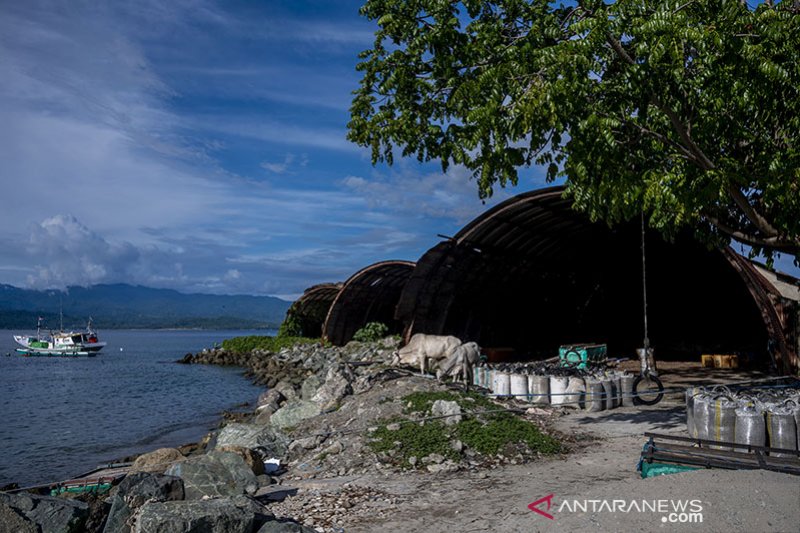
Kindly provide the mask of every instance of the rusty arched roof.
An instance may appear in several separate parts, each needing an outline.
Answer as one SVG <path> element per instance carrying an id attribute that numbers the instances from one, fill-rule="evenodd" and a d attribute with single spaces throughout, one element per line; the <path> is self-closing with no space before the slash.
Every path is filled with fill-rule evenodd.
<path id="1" fill-rule="evenodd" d="M 534 272 L 557 278 L 553 283 L 565 283 L 558 276 L 569 267 L 587 261 L 600 261 L 608 269 L 608 262 L 619 254 L 631 258 L 631 251 L 637 248 L 637 223 L 623 224 L 610 229 L 606 224 L 590 222 L 586 216 L 572 209 L 570 200 L 563 197 L 564 187 L 550 187 L 520 194 L 493 207 L 470 222 L 452 238 L 434 246 L 420 259 L 401 296 L 397 308 L 397 317 L 407 324 L 409 336 L 415 332 L 436 333 L 448 332 L 448 317 L 461 311 L 462 307 L 485 305 L 478 295 L 488 293 L 500 287 L 505 289 Z M 670 254 L 680 252 L 684 264 L 687 257 L 713 264 L 728 277 L 733 270 L 738 274 L 727 279 L 741 279 L 757 307 L 769 336 L 776 344 L 776 361 L 783 370 L 797 366 L 797 356 L 787 338 L 786 329 L 776 308 L 774 289 L 740 256 L 731 250 L 713 252 L 691 249 L 691 245 L 664 245 L 662 259 L 669 263 Z M 647 237 L 657 248 L 661 239 L 654 234 Z M 460 333 L 470 337 L 468 324 Z M 665 266 L 663 276 L 670 276 Z"/>
<path id="2" fill-rule="evenodd" d="M 380 322 L 386 324 L 392 333 L 399 333 L 403 326 L 394 319 L 395 307 L 402 291 L 415 266 L 413 262 L 397 260 L 389 260 L 370 265 L 358 271 L 345 282 L 329 309 L 323 329 L 323 336 L 335 345 L 343 345 L 351 340 L 356 331 L 369 322 Z"/>
<path id="3" fill-rule="evenodd" d="M 303 294 L 292 304 L 287 312 L 287 317 L 290 313 L 300 322 L 303 335 L 313 337 L 317 337 L 321 335 L 323 325 L 329 309 L 339 292 L 343 284 L 339 283 L 325 283 L 312 286 L 306 289 Z"/>

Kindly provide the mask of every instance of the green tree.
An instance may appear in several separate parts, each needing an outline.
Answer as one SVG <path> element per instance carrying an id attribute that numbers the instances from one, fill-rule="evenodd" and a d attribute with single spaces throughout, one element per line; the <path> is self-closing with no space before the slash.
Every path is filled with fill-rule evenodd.
<path id="1" fill-rule="evenodd" d="M 610 4 L 597 0 L 555 6 L 546 0 L 367 0 L 360 13 L 378 24 L 374 46 L 360 55 L 361 82 L 352 102 L 349 139 L 372 150 L 373 162 L 392 162 L 395 151 L 422 161 L 441 160 L 443 170 L 456 163 L 473 171 L 481 198 L 490 196 L 495 185 L 517 184 L 519 172 L 533 165 L 545 165 L 549 181 L 563 176 L 575 207 L 610 223 L 630 219 L 645 210 L 649 224 L 668 235 L 688 225 L 720 243 L 735 239 L 769 255 L 776 250 L 797 256 L 800 245 L 800 118 L 800 2 L 766 2 L 754 8 L 739 0 L 620 1 Z"/>

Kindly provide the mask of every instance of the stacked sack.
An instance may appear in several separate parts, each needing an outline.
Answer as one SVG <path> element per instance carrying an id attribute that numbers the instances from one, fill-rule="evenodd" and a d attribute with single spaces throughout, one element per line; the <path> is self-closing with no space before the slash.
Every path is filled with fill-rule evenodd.
<path id="1" fill-rule="evenodd" d="M 750 389 L 734 392 L 723 386 L 709 388 L 691 387 L 686 390 L 687 426 L 690 437 L 706 440 L 713 440 L 742 445 L 743 446 L 712 446 L 712 448 L 732 450 L 746 452 L 749 446 L 766 446 L 797 451 L 800 440 L 800 390 L 795 388 L 777 389 Z M 795 457 L 793 454 L 774 453 L 775 456 Z"/>
<path id="2" fill-rule="evenodd" d="M 597 411 L 633 405 L 633 384 L 635 377 L 628 373 L 602 368 L 578 369 L 540 363 L 485 364 L 478 367 L 474 374 L 474 384 L 488 389 L 497 397 L 511 397 L 539 405 L 550 405 Z"/>

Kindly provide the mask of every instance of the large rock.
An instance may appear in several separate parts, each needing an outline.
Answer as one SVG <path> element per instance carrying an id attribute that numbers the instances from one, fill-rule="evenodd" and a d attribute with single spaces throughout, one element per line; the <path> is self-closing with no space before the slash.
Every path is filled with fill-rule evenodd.
<path id="1" fill-rule="evenodd" d="M 167 468 L 176 462 L 185 459 L 181 452 L 174 448 L 162 448 L 151 452 L 143 454 L 136 459 L 131 467 L 131 472 L 150 472 L 161 473 L 165 472 Z"/>
<path id="2" fill-rule="evenodd" d="M 20 515 L 35 523 L 41 533 L 75 533 L 83 531 L 86 520 L 89 512 L 88 505 L 84 502 L 53 497 L 32 495 L 27 493 L 13 494 L 0 493 L 0 503 L 4 504 Z"/>
<path id="3" fill-rule="evenodd" d="M 283 429 L 295 426 L 303 420 L 317 416 L 321 413 L 321 408 L 319 404 L 313 402 L 301 400 L 289 402 L 276 412 L 270 418 L 270 425 L 279 429 Z"/>
<path id="4" fill-rule="evenodd" d="M 240 456 L 251 469 L 256 477 L 264 473 L 264 464 L 260 455 L 251 449 L 239 446 L 225 445 L 227 446 L 220 446 L 215 449 L 218 451 L 235 453 Z"/>
<path id="5" fill-rule="evenodd" d="M 256 515 L 250 511 L 239 507 L 231 499 L 213 499 L 207 500 L 165 502 L 149 503 L 141 507 L 134 531 L 138 533 L 176 533 L 180 532 L 215 533 L 240 533 L 252 531 L 256 524 Z"/>
<path id="6" fill-rule="evenodd" d="M 273 389 L 277 391 L 288 401 L 293 401 L 298 399 L 298 395 L 291 383 L 285 380 L 282 380 L 275 385 Z"/>
<path id="7" fill-rule="evenodd" d="M 302 382 L 301 389 L 301 398 L 304 400 L 312 400 L 312 399 L 319 389 L 321 387 L 322 383 L 319 378 L 315 375 L 311 375 Z"/>
<path id="8" fill-rule="evenodd" d="M 0 531 L 18 533 L 38 533 L 38 528 L 34 522 L 22 516 L 10 506 L 4 503 L 0 503 Z"/>
<path id="9" fill-rule="evenodd" d="M 238 423 L 228 425 L 221 430 L 217 437 L 215 448 L 227 446 L 238 446 L 260 451 L 264 457 L 281 457 L 287 452 L 289 441 L 288 437 L 274 427 Z"/>
<path id="10" fill-rule="evenodd" d="M 128 533 L 132 530 L 129 521 L 136 510 L 148 501 L 156 501 L 160 502 L 182 500 L 184 496 L 183 481 L 177 477 L 145 472 L 129 473 L 118 487 L 115 495 L 110 499 L 111 507 L 103 533 Z"/>
<path id="11" fill-rule="evenodd" d="M 273 412 L 278 410 L 281 401 L 285 399 L 279 391 L 273 388 L 259 395 L 257 402 L 256 412 L 260 412 L 265 409 L 269 409 Z"/>
<path id="12" fill-rule="evenodd" d="M 462 420 L 462 410 L 456 401 L 437 400 L 432 404 L 431 413 L 434 416 L 446 416 L 441 420 L 447 425 L 451 425 L 456 424 Z"/>
<path id="13" fill-rule="evenodd" d="M 312 398 L 312 401 L 320 405 L 322 411 L 327 411 L 337 406 L 340 400 L 352 392 L 351 382 L 354 380 L 351 372 L 344 364 L 337 367 L 332 367 L 328 370 L 324 384 L 319 388 Z"/>
<path id="14" fill-rule="evenodd" d="M 258 483 L 256 477 L 251 469 L 245 462 L 243 458 L 235 453 L 219 451 L 215 450 L 204 455 L 190 458 L 185 461 L 175 464 L 167 470 L 166 474 L 180 477 L 184 483 L 185 498 L 189 500 L 207 497 L 225 497 L 239 495 L 247 493 L 252 494 L 258 489 Z"/>

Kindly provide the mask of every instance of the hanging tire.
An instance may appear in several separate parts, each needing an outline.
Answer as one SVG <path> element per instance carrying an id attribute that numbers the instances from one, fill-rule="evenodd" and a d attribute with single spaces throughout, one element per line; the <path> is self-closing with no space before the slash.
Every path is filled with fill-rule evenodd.
<path id="1" fill-rule="evenodd" d="M 664 386 L 658 377 L 651 375 L 646 376 L 640 375 L 634 380 L 632 388 L 634 394 L 633 399 L 634 405 L 654 405 L 660 402 L 663 398 L 663 394 Z M 640 392 L 639 387 L 643 384 L 646 386 Z M 641 393 L 644 397 L 640 396 Z"/>

